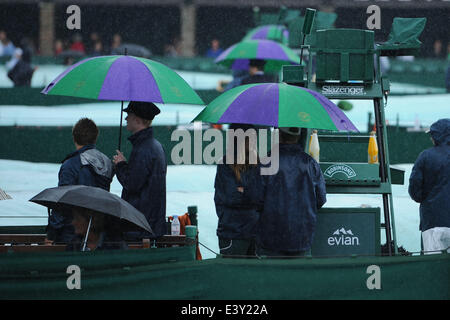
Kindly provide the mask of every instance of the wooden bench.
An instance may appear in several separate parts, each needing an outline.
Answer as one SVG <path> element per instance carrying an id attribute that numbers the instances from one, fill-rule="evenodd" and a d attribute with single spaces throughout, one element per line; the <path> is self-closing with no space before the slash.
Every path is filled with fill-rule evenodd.
<path id="1" fill-rule="evenodd" d="M 43 244 L 45 240 L 46 236 L 46 234 L 0 234 L 0 244 Z"/>
<path id="2" fill-rule="evenodd" d="M 17 252 L 62 252 L 66 250 L 66 245 L 34 245 L 24 244 L 20 244 L 18 245 L 0 245 L 0 253 Z"/>
<path id="3" fill-rule="evenodd" d="M 11 252 L 58 252 L 65 251 L 67 245 L 63 244 L 45 244 L 46 234 L 0 234 L 0 253 Z M 185 235 L 174 236 L 170 235 L 164 235 L 157 240 L 156 244 L 151 243 L 149 239 L 143 239 L 143 241 L 139 243 L 126 243 L 130 249 L 140 249 L 149 248 L 154 245 L 158 248 L 191 245 L 195 244 L 195 240 L 187 238 Z"/>
<path id="4" fill-rule="evenodd" d="M 164 235 L 157 240 L 155 244 L 151 243 L 150 239 L 145 239 L 140 243 L 127 243 L 128 247 L 132 249 L 136 249 L 149 248 L 155 245 L 156 245 L 157 248 L 160 248 L 178 246 L 192 245 L 195 244 L 195 240 L 187 238 L 186 237 L 185 235 L 174 236 L 172 235 Z"/>

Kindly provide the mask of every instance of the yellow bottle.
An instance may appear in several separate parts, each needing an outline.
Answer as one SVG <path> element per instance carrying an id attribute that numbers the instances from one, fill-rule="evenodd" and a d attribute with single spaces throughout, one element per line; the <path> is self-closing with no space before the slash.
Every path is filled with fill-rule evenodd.
<path id="1" fill-rule="evenodd" d="M 319 162 L 320 152 L 320 148 L 318 139 L 317 130 L 313 130 L 310 138 L 309 147 L 309 154 L 318 162 Z"/>
<path id="2" fill-rule="evenodd" d="M 378 158 L 378 148 L 375 133 L 375 131 L 372 131 L 370 134 L 368 149 L 368 163 L 373 163 L 371 164 L 378 163 L 379 163 Z"/>

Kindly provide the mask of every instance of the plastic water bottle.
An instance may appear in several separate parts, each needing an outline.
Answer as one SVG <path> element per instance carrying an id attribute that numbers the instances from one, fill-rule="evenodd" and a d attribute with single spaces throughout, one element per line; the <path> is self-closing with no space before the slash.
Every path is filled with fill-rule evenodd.
<path id="1" fill-rule="evenodd" d="M 368 163 L 375 164 L 375 163 L 379 163 L 378 158 L 378 148 L 375 133 L 375 131 L 372 131 L 370 134 L 368 150 Z"/>
<path id="2" fill-rule="evenodd" d="M 171 235 L 180 235 L 180 223 L 177 215 L 175 215 L 174 214 L 173 219 L 171 226 Z"/>
<path id="3" fill-rule="evenodd" d="M 317 130 L 313 130 L 310 138 L 309 149 L 309 154 L 318 162 L 319 162 L 320 154 L 320 148 L 318 139 Z"/>

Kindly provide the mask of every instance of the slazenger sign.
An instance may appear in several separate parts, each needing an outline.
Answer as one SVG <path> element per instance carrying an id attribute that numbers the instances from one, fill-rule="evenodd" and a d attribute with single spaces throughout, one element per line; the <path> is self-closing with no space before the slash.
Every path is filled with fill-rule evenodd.
<path id="1" fill-rule="evenodd" d="M 350 166 L 343 164 L 334 164 L 329 167 L 324 171 L 324 175 L 331 178 L 331 177 L 337 173 L 342 173 L 344 174 L 349 178 L 355 177 L 356 175 L 355 171 Z"/>
<path id="2" fill-rule="evenodd" d="M 363 86 L 323 86 L 322 89 L 322 94 L 327 95 L 349 95 L 356 96 L 365 95 L 366 93 Z"/>

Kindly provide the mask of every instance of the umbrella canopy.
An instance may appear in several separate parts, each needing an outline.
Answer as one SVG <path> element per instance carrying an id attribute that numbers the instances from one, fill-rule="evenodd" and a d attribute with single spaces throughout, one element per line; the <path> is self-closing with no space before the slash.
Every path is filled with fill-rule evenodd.
<path id="1" fill-rule="evenodd" d="M 252 84 L 240 86 L 227 91 L 209 103 L 193 121 L 201 121 L 213 123 L 239 123 L 271 126 L 276 127 L 295 127 L 310 128 L 340 131 L 358 131 L 354 125 L 340 109 L 331 101 L 317 92 L 307 89 L 282 83 L 265 83 L 263 84 Z"/>
<path id="2" fill-rule="evenodd" d="M 194 90 L 189 86 L 185 80 L 170 68 L 158 62 L 143 58 L 131 56 L 114 55 L 87 58 L 71 66 L 50 83 L 41 93 L 45 94 L 69 96 L 103 100 L 130 101 L 143 101 L 157 103 L 171 103 L 198 104 L 203 105 L 204 103 Z"/>
<path id="3" fill-rule="evenodd" d="M 288 44 L 289 32 L 287 28 L 283 25 L 264 25 L 253 29 L 249 31 L 243 39 L 244 40 L 255 40 L 259 39 L 266 40 L 271 40 L 282 43 L 286 46 Z"/>
<path id="4" fill-rule="evenodd" d="M 283 65 L 290 64 L 300 64 L 300 57 L 292 50 L 283 44 L 270 40 L 244 40 L 228 48 L 220 55 L 216 58 L 215 62 L 234 69 L 248 69 L 248 64 L 250 59 L 259 59 L 266 60 L 265 71 L 270 72 L 279 71 Z"/>
<path id="5" fill-rule="evenodd" d="M 52 209 L 64 207 L 77 207 L 89 209 L 105 214 L 129 221 L 153 234 L 153 232 L 144 215 L 127 202 L 116 195 L 100 188 L 81 185 L 73 185 L 71 186 L 64 186 L 45 189 L 28 201 L 30 201 L 45 206 Z"/>

